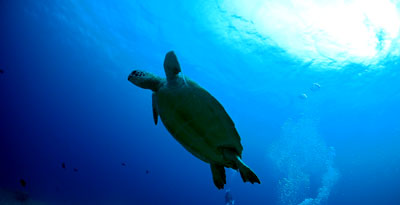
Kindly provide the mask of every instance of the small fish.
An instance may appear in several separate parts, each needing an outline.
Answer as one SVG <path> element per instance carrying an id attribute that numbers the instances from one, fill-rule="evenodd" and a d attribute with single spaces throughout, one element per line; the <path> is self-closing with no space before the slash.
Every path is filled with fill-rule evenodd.
<path id="1" fill-rule="evenodd" d="M 62 162 L 61 166 L 64 170 L 66 167 L 66 166 L 64 162 Z"/>
<path id="2" fill-rule="evenodd" d="M 74 173 L 75 172 L 78 172 L 78 169 L 77 168 L 73 168 Z"/>
<path id="3" fill-rule="evenodd" d="M 126 163 L 122 162 L 121 164 L 122 166 L 126 166 Z"/>
<path id="4" fill-rule="evenodd" d="M 20 183 L 22 187 L 26 187 L 26 181 L 24 179 L 20 179 Z"/>
<path id="5" fill-rule="evenodd" d="M 146 174 L 149 174 L 151 172 L 148 170 L 146 170 Z"/>
<path id="6" fill-rule="evenodd" d="M 316 91 L 320 89 L 321 88 L 320 84 L 316 83 L 313 83 L 313 84 L 310 88 L 311 91 Z"/>
<path id="7" fill-rule="evenodd" d="M 309 97 L 304 93 L 298 96 L 300 99 L 307 99 Z"/>
<path id="8" fill-rule="evenodd" d="M 3 74 L 4 72 L 4 70 L 0 69 L 0 74 Z"/>

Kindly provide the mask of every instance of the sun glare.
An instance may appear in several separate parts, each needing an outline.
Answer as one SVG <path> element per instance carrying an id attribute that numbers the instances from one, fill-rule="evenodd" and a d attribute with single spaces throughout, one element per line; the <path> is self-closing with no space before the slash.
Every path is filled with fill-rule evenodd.
<path id="1" fill-rule="evenodd" d="M 221 8 L 231 15 L 240 17 L 241 21 L 233 21 L 233 25 L 240 33 L 250 28 L 254 30 L 277 46 L 283 49 L 290 55 L 305 62 L 338 64 L 357 63 L 367 65 L 376 64 L 383 59 L 392 55 L 398 55 L 396 46 L 392 46 L 399 41 L 400 17 L 400 11 L 396 4 L 389 0 L 362 0 L 342 1 L 314 0 L 294 1 L 277 0 L 273 1 L 253 0 L 222 1 Z"/>

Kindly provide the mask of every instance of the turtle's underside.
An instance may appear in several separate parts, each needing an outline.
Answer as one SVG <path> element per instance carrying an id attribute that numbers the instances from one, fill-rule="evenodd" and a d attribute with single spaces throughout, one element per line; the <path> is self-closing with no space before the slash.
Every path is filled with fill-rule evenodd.
<path id="1" fill-rule="evenodd" d="M 259 179 L 249 167 L 241 160 L 242 148 L 240 141 L 240 137 L 237 132 L 233 122 L 221 104 L 210 94 L 204 89 L 194 82 L 180 75 L 181 69 L 175 54 L 171 51 L 166 54 L 164 65 L 166 75 L 166 79 L 158 77 L 148 72 L 142 71 L 134 71 L 129 75 L 128 80 L 134 84 L 142 88 L 153 90 L 153 112 L 154 122 L 157 124 L 158 115 L 167 129 L 174 138 L 193 155 L 210 164 L 214 182 L 217 188 L 222 189 L 226 183 L 225 167 L 238 169 L 244 182 L 248 181 L 252 183 L 260 183 Z"/>

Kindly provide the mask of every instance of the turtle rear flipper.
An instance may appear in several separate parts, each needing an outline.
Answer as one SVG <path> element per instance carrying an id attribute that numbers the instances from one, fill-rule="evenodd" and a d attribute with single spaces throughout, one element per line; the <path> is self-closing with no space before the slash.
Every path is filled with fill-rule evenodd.
<path id="1" fill-rule="evenodd" d="M 256 183 L 260 184 L 260 181 L 254 172 L 247 166 L 242 162 L 242 165 L 238 165 L 240 174 L 244 182 L 249 182 L 253 184 Z M 237 159 L 241 161 L 239 157 Z"/>
<path id="2" fill-rule="evenodd" d="M 218 189 L 222 189 L 224 188 L 224 184 L 226 184 L 226 178 L 224 166 L 215 164 L 210 164 L 212 173 L 213 179 L 215 185 Z"/>
<path id="3" fill-rule="evenodd" d="M 255 183 L 259 183 L 260 185 L 260 181 L 256 175 L 241 159 L 235 152 L 228 148 L 224 148 L 223 151 L 224 157 L 230 161 L 234 162 L 236 166 L 235 169 L 237 168 L 239 171 L 243 181 L 245 182 L 249 182 L 253 184 Z"/>

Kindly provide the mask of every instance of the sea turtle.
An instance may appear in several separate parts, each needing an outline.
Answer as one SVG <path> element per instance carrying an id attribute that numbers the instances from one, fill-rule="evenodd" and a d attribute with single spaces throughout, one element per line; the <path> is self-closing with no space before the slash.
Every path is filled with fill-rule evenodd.
<path id="1" fill-rule="evenodd" d="M 167 129 L 174 138 L 186 149 L 195 156 L 205 162 L 210 164 L 214 183 L 218 189 L 222 189 L 226 183 L 225 167 L 238 169 L 244 182 L 260 183 L 260 181 L 253 171 L 242 161 L 241 157 L 243 148 L 240 141 L 241 140 L 233 122 L 221 104 L 209 93 L 203 88 L 185 76 L 178 74 L 182 71 L 174 51 L 171 51 L 166 54 L 164 62 L 164 70 L 166 75 L 166 79 L 157 76 L 151 73 L 145 71 L 135 70 L 129 75 L 128 80 L 139 87 L 152 90 L 152 103 L 154 122 L 157 125 L 158 115 Z"/>

